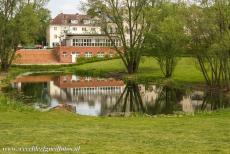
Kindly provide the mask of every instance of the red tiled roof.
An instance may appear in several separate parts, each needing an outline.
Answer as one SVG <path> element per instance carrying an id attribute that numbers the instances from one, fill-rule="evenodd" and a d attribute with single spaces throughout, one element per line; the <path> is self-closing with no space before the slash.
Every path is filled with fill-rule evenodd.
<path id="1" fill-rule="evenodd" d="M 86 81 L 72 82 L 65 82 L 67 83 L 63 82 L 58 85 L 58 86 L 62 88 L 75 88 L 90 87 L 99 87 L 114 86 L 123 86 L 125 85 L 123 81 L 115 81 L 117 80 L 111 81 L 99 81 L 94 80 L 90 81 Z"/>
<path id="2" fill-rule="evenodd" d="M 64 14 L 62 13 L 58 15 L 51 21 L 52 26 L 53 25 L 61 25 L 70 24 L 70 21 L 73 20 L 81 20 L 79 21 L 86 19 L 91 19 L 91 17 L 87 15 L 73 14 Z"/>
<path id="3" fill-rule="evenodd" d="M 30 75 L 32 76 L 23 76 L 19 77 L 14 80 L 15 83 L 19 82 L 28 83 L 33 83 L 46 82 L 55 81 L 54 84 L 61 88 L 73 88 L 92 87 L 98 87 L 117 86 L 123 86 L 126 84 L 121 80 L 109 79 L 99 80 L 96 78 L 92 78 L 91 80 L 87 81 L 84 77 L 80 77 L 78 81 L 72 81 L 72 75 L 68 75 L 64 76 L 56 77 L 49 75 L 44 75 L 34 76 Z M 66 77 L 66 80 L 63 79 Z"/>
<path id="4" fill-rule="evenodd" d="M 123 86 L 126 84 L 121 80 L 117 80 L 110 78 L 112 79 L 99 80 L 96 78 L 92 78 L 92 79 L 88 81 L 86 80 L 82 77 L 80 77 L 80 80 L 76 81 L 72 81 L 72 76 L 70 75 L 66 75 L 68 76 L 62 76 L 57 80 L 55 82 L 56 85 L 61 88 L 74 88 L 91 87 L 98 87 L 115 86 Z M 66 80 L 63 79 L 65 78 Z"/>

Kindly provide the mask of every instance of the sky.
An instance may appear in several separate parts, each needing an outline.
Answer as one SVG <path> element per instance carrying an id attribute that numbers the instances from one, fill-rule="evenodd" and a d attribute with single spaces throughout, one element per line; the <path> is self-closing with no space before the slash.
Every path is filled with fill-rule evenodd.
<path id="1" fill-rule="evenodd" d="M 50 0 L 49 4 L 48 2 L 47 8 L 51 11 L 52 18 L 53 18 L 58 14 L 62 12 L 63 13 L 79 13 L 83 12 L 81 10 L 81 4 L 82 0 Z"/>

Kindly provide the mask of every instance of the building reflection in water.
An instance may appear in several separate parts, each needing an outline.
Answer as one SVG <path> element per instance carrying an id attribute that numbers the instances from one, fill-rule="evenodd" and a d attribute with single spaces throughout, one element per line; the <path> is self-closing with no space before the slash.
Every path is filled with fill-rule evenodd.
<path id="1" fill-rule="evenodd" d="M 127 81 L 125 84 L 122 80 L 118 80 L 111 78 L 104 78 L 82 77 L 74 75 L 65 75 L 59 76 L 47 75 L 31 76 L 21 76 L 16 78 L 13 84 L 13 87 L 23 92 L 24 95 L 33 97 L 34 106 L 39 109 L 45 111 L 55 108 L 64 108 L 70 111 L 83 115 L 101 116 L 116 113 L 121 113 L 140 112 L 150 114 L 172 114 L 176 111 L 190 112 L 194 112 L 198 110 L 210 110 L 227 107 L 229 106 L 229 100 L 220 93 L 213 93 L 201 91 L 197 91 L 189 92 L 186 90 L 168 86 L 161 86 L 151 85 L 147 86 L 138 84 L 132 81 Z M 215 101 L 211 101 L 215 99 Z"/>
<path id="2" fill-rule="evenodd" d="M 67 108 L 69 110 L 74 111 L 80 114 L 85 115 L 105 115 L 110 108 L 114 105 L 124 89 L 125 85 L 123 81 L 110 78 L 108 79 L 100 78 L 84 77 L 80 77 L 75 75 L 53 76 L 46 75 L 42 76 L 24 76 L 16 78 L 15 82 L 13 83 L 13 87 L 18 89 L 22 91 L 26 95 L 35 97 L 35 104 L 36 108 L 40 108 L 43 110 L 48 110 L 52 108 L 63 107 Z M 43 103 L 48 102 L 50 103 Z"/>

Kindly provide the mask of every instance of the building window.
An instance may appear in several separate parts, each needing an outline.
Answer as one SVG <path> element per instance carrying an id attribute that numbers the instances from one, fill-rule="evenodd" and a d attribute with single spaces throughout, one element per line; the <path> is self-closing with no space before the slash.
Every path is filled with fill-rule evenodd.
<path id="1" fill-rule="evenodd" d="M 87 30 L 85 26 L 84 28 L 83 26 L 82 31 L 86 32 Z"/>
<path id="2" fill-rule="evenodd" d="M 64 58 L 67 57 L 67 52 L 63 52 L 63 56 Z"/>
<path id="3" fill-rule="evenodd" d="M 99 46 L 99 41 L 101 40 L 97 39 L 95 41 L 95 46 Z"/>
<path id="4" fill-rule="evenodd" d="M 87 46 L 87 39 L 84 39 L 83 42 L 83 46 Z"/>
<path id="5" fill-rule="evenodd" d="M 116 43 L 115 41 L 116 46 L 120 47 L 121 45 L 121 41 L 117 39 L 116 38 Z"/>
<path id="6" fill-rule="evenodd" d="M 83 23 L 86 24 L 90 24 L 90 20 L 83 20 Z"/>
<path id="7" fill-rule="evenodd" d="M 91 81 L 92 79 L 92 77 L 85 77 L 86 82 L 87 81 Z"/>
<path id="8" fill-rule="evenodd" d="M 57 29 L 57 27 L 54 27 L 55 32 Z"/>
<path id="9" fill-rule="evenodd" d="M 119 47 L 120 45 L 121 47 L 121 42 L 117 39 L 113 39 L 112 41 L 109 39 L 90 39 L 87 38 L 83 39 L 72 39 L 72 46 L 93 46 L 108 47 L 112 47 L 114 44 Z"/>
<path id="10" fill-rule="evenodd" d="M 104 58 L 105 56 L 104 52 L 98 52 L 97 55 L 98 58 Z"/>
<path id="11" fill-rule="evenodd" d="M 73 82 L 81 80 L 80 79 L 78 76 L 74 75 L 72 75 L 72 80 L 71 81 Z"/>
<path id="12" fill-rule="evenodd" d="M 86 58 L 91 58 L 92 56 L 92 52 L 86 52 L 85 55 Z"/>
<path id="13" fill-rule="evenodd" d="M 54 35 L 54 39 L 57 39 L 58 38 L 57 35 Z"/>
<path id="14" fill-rule="evenodd" d="M 112 43 L 110 39 L 106 39 L 106 46 L 112 46 Z"/>
<path id="15" fill-rule="evenodd" d="M 73 27 L 73 31 L 77 31 L 77 27 Z"/>
<path id="16" fill-rule="evenodd" d="M 87 46 L 91 46 L 92 40 L 91 39 L 87 39 Z"/>
<path id="17" fill-rule="evenodd" d="M 77 46 L 78 42 L 78 39 L 73 39 L 73 46 Z"/>
<path id="18" fill-rule="evenodd" d="M 67 82 L 67 76 L 64 76 L 63 78 L 63 82 Z"/>
<path id="19" fill-rule="evenodd" d="M 78 20 L 71 20 L 71 23 L 74 24 L 78 24 Z"/>
<path id="20" fill-rule="evenodd" d="M 91 46 L 91 39 L 83 39 L 83 46 Z"/>
<path id="21" fill-rule="evenodd" d="M 79 58 L 80 54 L 79 52 L 72 52 L 72 55 L 76 55 L 77 58 L 78 56 Z"/>

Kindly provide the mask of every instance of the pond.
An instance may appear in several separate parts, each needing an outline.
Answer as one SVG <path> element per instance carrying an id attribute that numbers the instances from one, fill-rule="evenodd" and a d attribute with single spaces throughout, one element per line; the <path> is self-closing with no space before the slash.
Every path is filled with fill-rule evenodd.
<path id="1" fill-rule="evenodd" d="M 67 110 L 81 115 L 98 116 L 123 115 L 128 115 L 131 113 L 142 113 L 150 115 L 165 114 L 173 114 L 182 112 L 187 113 L 192 113 L 200 111 L 210 111 L 230 107 L 230 99 L 224 95 L 221 91 L 211 91 L 187 89 L 178 88 L 166 85 L 165 86 L 155 85 L 148 85 L 138 84 L 133 81 L 127 81 L 125 82 L 121 80 L 110 78 L 101 78 L 80 76 L 68 74 L 69 75 L 52 75 L 49 74 L 45 75 L 34 75 L 18 76 L 12 83 L 13 89 L 27 97 L 31 98 L 28 105 L 32 105 L 35 108 L 42 111 L 48 111 L 52 109 L 63 108 L 67 109 Z"/>

